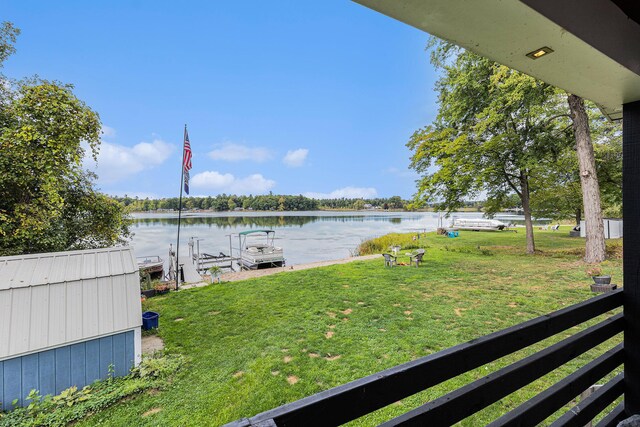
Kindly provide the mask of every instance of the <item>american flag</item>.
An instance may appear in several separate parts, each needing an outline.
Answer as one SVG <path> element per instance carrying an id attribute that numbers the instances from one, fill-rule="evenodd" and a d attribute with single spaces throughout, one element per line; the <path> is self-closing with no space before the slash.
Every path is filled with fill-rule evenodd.
<path id="1" fill-rule="evenodd" d="M 192 153 L 189 139 L 186 127 L 185 125 L 184 142 L 183 159 L 184 181 L 184 189 L 187 195 L 189 193 L 189 171 L 192 167 Z"/>

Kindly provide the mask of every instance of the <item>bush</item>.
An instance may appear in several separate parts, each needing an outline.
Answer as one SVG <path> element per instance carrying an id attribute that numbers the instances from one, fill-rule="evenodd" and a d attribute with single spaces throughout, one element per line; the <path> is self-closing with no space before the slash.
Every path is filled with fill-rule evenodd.
<path id="1" fill-rule="evenodd" d="M 394 233 L 366 240 L 361 243 L 357 250 L 360 255 L 376 254 L 390 252 L 390 247 L 397 245 L 401 247 L 401 250 L 409 250 L 423 248 L 427 248 L 426 241 L 426 233 L 409 233 L 403 234 Z"/>

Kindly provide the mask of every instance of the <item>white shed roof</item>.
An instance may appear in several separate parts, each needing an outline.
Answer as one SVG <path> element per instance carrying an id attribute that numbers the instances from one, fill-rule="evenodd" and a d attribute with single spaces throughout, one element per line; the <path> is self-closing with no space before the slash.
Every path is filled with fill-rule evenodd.
<path id="1" fill-rule="evenodd" d="M 141 326 L 141 310 L 138 268 L 132 249 L 127 247 L 0 257 L 0 360 L 120 332 Z"/>
<path id="2" fill-rule="evenodd" d="M 0 290 L 12 289 L 33 286 L 47 285 L 93 278 L 113 276 L 139 272 L 131 247 L 114 247 L 112 248 L 46 253 L 0 257 Z"/>

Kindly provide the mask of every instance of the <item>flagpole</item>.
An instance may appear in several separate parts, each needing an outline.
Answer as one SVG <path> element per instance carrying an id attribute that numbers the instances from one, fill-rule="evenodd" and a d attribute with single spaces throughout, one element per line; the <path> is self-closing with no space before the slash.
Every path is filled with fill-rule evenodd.
<path id="1" fill-rule="evenodd" d="M 175 268 L 176 276 L 176 282 L 175 289 L 178 290 L 180 282 L 179 256 L 180 234 L 181 215 L 182 201 L 183 190 L 184 174 L 184 165 L 185 157 L 184 142 L 186 139 L 187 126 L 185 123 L 185 127 L 183 139 L 183 156 L 181 164 L 181 170 L 180 193 L 178 209 L 178 229 L 177 234 L 176 257 L 176 270 Z"/>

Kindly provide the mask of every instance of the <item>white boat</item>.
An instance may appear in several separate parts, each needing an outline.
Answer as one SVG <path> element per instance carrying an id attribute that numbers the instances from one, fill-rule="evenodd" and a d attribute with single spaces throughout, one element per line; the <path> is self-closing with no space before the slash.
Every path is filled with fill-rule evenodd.
<path id="1" fill-rule="evenodd" d="M 499 231 L 504 229 L 507 225 L 499 220 L 476 218 L 478 219 L 464 218 L 454 218 L 451 224 L 451 229 L 456 230 L 484 231 Z"/>
<path id="2" fill-rule="evenodd" d="M 240 251 L 241 254 L 240 259 L 241 267 L 244 269 L 252 270 L 276 267 L 281 267 L 285 265 L 285 261 L 282 248 L 274 245 L 275 231 L 271 230 L 249 230 L 239 233 Z"/>

